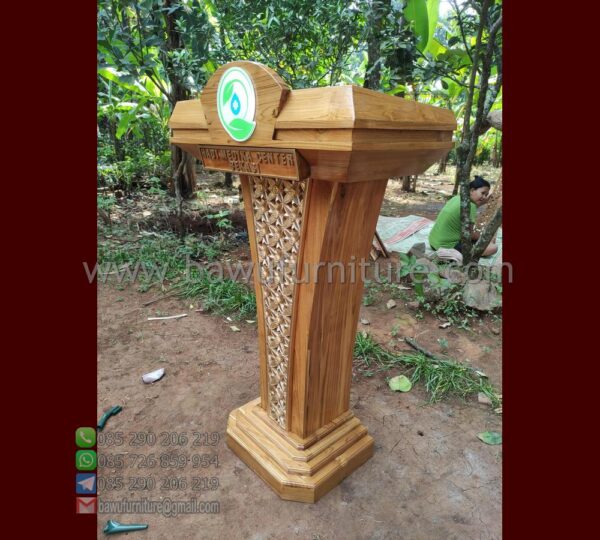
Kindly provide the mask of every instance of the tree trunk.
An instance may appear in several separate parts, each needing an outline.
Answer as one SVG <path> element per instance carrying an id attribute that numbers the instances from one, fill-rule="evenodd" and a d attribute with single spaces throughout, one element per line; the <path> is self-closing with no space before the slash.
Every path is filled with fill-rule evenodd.
<path id="1" fill-rule="evenodd" d="M 480 233 L 480 237 L 473 247 L 471 255 L 469 258 L 473 265 L 477 264 L 483 252 L 494 236 L 501 223 L 502 215 L 502 171 L 500 171 L 499 179 L 483 211 L 479 214 L 474 229 Z"/>
<path id="2" fill-rule="evenodd" d="M 412 86 L 413 93 L 413 97 L 415 102 L 418 102 L 419 98 L 419 89 L 417 83 L 413 83 Z"/>
<path id="3" fill-rule="evenodd" d="M 116 161 L 124 161 L 125 155 L 122 140 L 116 137 L 117 125 L 117 121 L 113 116 L 108 122 L 108 127 L 111 140 L 112 141 L 115 154 Z"/>
<path id="4" fill-rule="evenodd" d="M 176 213 L 177 217 L 180 241 L 183 243 L 185 238 L 185 227 L 183 217 L 183 192 L 186 182 L 186 173 L 189 163 L 189 154 L 182 154 L 180 163 L 173 177 L 174 183 L 175 196 L 177 204 L 177 209 Z"/>
<path id="5" fill-rule="evenodd" d="M 483 0 L 483 4 L 481 8 L 478 31 L 474 50 L 466 102 L 464 109 L 464 114 L 463 125 L 460 143 L 456 146 L 456 174 L 453 195 L 457 194 L 460 187 L 461 198 L 465 191 L 461 187 L 461 183 L 468 182 L 471 173 L 472 159 L 470 163 L 468 158 L 473 136 L 476 136 L 476 143 L 479 136 L 475 127 L 471 128 L 471 120 L 472 110 L 475 93 L 476 82 L 482 50 L 482 43 L 483 31 L 487 24 L 488 13 L 490 5 L 490 0 Z M 461 207 L 463 218 L 468 216 L 469 210 L 469 205 L 465 202 Z M 469 239 L 463 238 L 467 243 L 470 252 L 471 243 L 469 234 Z M 484 80 L 483 71 L 480 78 L 482 87 Z M 465 231 L 463 227 L 463 236 L 465 236 Z"/>
<path id="6" fill-rule="evenodd" d="M 402 191 L 409 192 L 415 192 L 416 190 L 416 184 L 418 177 L 418 175 L 409 175 L 407 176 L 402 176 L 402 188 L 401 186 Z"/>
<path id="7" fill-rule="evenodd" d="M 495 136 L 495 140 L 491 158 L 492 164 L 492 166 L 496 168 L 500 167 L 500 162 L 501 160 L 500 155 L 499 146 L 501 146 L 501 139 L 499 144 L 499 140 L 498 133 L 496 131 Z"/>
<path id="8" fill-rule="evenodd" d="M 363 87 L 375 90 L 379 90 L 381 85 L 381 66 L 380 62 L 381 54 L 381 48 L 382 28 L 385 15 L 389 9 L 390 5 L 390 0 L 371 0 L 367 20 L 367 31 L 366 35 L 367 45 L 367 63 Z"/>
<path id="9" fill-rule="evenodd" d="M 438 163 L 438 168 L 436 174 L 437 175 L 443 174 L 446 172 L 448 159 L 448 154 L 446 154 Z"/>
<path id="10" fill-rule="evenodd" d="M 492 219 L 498 209 L 502 207 L 502 171 L 500 171 L 499 178 L 485 206 L 478 216 L 475 226 L 475 230 L 481 233 L 485 227 Z"/>
<path id="11" fill-rule="evenodd" d="M 189 99 L 190 95 L 189 91 L 181 82 L 174 71 L 171 59 L 171 53 L 182 50 L 184 46 L 177 28 L 176 10 L 170 13 L 168 9 L 175 3 L 170 0 L 166 0 L 164 14 L 166 26 L 167 36 L 166 50 L 163 56 L 163 62 L 165 66 L 171 86 L 171 91 L 169 96 L 169 100 L 172 107 L 179 101 L 185 100 Z M 195 158 L 187 153 L 187 158 L 183 172 L 180 176 L 179 182 L 181 191 L 180 196 L 184 199 L 188 199 L 194 196 L 196 186 L 195 177 Z M 174 178 L 185 153 L 180 149 L 171 144 L 171 164 L 172 174 Z"/>
<path id="12" fill-rule="evenodd" d="M 488 29 L 488 40 L 484 52 L 482 41 L 483 29 L 488 27 L 488 13 L 490 5 L 490 0 L 484 0 L 481 10 L 479 28 L 474 52 L 472 70 L 464 118 L 462 139 L 456 150 L 457 163 L 454 193 L 459 191 L 461 202 L 461 240 L 463 255 L 463 265 L 469 265 L 473 254 L 471 234 L 472 230 L 470 215 L 470 191 L 469 187 L 470 177 L 480 135 L 484 132 L 486 118 L 498 92 L 501 81 L 500 75 L 494 88 L 490 89 L 489 82 L 494 55 L 498 51 L 495 41 L 497 32 L 501 28 L 502 20 L 501 15 Z M 472 126 L 470 125 L 471 109 L 475 94 L 475 80 L 478 70 L 481 56 L 481 68 L 478 98 L 475 111 L 475 118 Z"/>
<path id="13" fill-rule="evenodd" d="M 188 199 L 194 196 L 196 185 L 195 162 L 195 158 L 189 154 L 185 153 L 187 158 L 184 169 L 180 177 L 180 194 L 183 199 Z M 171 167 L 173 171 L 177 171 L 183 159 L 184 153 L 182 150 L 174 145 L 171 145 Z"/>
<path id="14" fill-rule="evenodd" d="M 502 207 L 500 203 L 491 219 L 484 228 L 479 238 L 473 247 L 469 262 L 474 265 L 477 264 L 481 256 L 495 234 L 501 223 L 502 219 Z"/>
<path id="15" fill-rule="evenodd" d="M 226 188 L 231 189 L 233 186 L 233 177 L 231 172 L 226 172 L 225 174 L 224 185 Z"/>

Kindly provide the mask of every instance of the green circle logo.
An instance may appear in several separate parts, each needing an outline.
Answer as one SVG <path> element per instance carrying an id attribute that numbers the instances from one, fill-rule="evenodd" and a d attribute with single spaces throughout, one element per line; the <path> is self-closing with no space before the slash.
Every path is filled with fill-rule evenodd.
<path id="1" fill-rule="evenodd" d="M 252 80 L 244 70 L 238 67 L 232 67 L 225 71 L 219 82 L 217 92 L 217 106 L 219 118 L 225 130 L 235 141 L 242 142 L 247 140 L 251 137 L 256 126 L 254 119 L 256 110 L 256 96 Z"/>

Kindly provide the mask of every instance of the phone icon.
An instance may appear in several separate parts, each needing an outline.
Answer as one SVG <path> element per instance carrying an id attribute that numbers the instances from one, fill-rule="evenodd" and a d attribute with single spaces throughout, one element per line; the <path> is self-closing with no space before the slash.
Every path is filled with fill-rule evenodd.
<path id="1" fill-rule="evenodd" d="M 81 448 L 89 448 L 93 447 L 96 443 L 96 432 L 95 428 L 89 427 L 79 427 L 76 431 L 76 445 Z"/>

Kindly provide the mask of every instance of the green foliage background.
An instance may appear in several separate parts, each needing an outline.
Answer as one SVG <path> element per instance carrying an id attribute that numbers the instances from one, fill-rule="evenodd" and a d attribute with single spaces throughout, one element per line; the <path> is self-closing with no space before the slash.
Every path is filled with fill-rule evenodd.
<path id="1" fill-rule="evenodd" d="M 294 88 L 344 84 L 364 85 L 389 94 L 452 109 L 462 125 L 482 1 L 397 0 L 184 0 L 177 2 L 166 0 L 99 0 L 98 5 L 98 96 L 99 184 L 130 188 L 139 182 L 169 173 L 167 121 L 177 100 L 196 96 L 219 65 L 234 60 L 252 60 L 271 66 Z M 498 139 L 488 133 L 482 140 L 476 160 L 488 160 Z M 501 56 L 496 55 L 488 83 L 500 85 L 498 79 Z M 501 16 L 502 2 L 491 1 L 489 24 Z M 472 107 L 477 103 L 480 73 L 477 69 Z M 501 108 L 502 96 L 500 88 L 492 108 Z M 481 36 L 485 45 L 487 27 Z"/>

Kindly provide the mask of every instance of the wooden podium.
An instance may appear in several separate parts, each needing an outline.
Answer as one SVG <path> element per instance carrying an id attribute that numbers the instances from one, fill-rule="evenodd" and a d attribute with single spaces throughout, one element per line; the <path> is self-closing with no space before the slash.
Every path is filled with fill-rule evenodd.
<path id="1" fill-rule="evenodd" d="M 260 359 L 260 397 L 230 412 L 226 437 L 229 447 L 284 499 L 313 503 L 373 455 L 373 438 L 349 409 L 353 349 L 363 289 L 359 265 L 367 260 L 388 177 L 420 174 L 450 150 L 456 123 L 452 112 L 354 86 L 291 90 L 275 72 L 260 64 L 240 61 L 221 66 L 206 84 L 200 99 L 178 102 L 170 120 L 171 142 L 201 160 L 205 168 L 240 174 L 255 278 Z"/>

